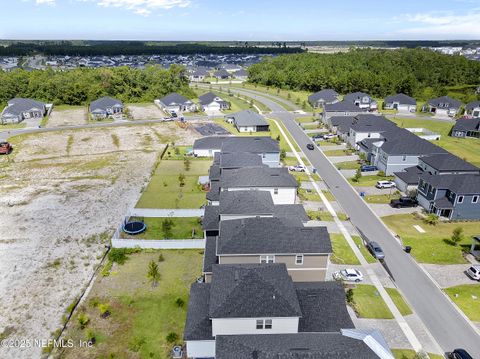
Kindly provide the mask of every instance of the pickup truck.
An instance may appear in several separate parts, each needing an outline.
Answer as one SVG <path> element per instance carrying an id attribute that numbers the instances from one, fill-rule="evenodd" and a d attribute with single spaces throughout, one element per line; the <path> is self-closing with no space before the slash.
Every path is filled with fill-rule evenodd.
<path id="1" fill-rule="evenodd" d="M 392 208 L 400 208 L 415 207 L 418 205 L 418 201 L 416 199 L 408 197 L 400 197 L 402 198 L 391 200 L 390 204 Z"/>

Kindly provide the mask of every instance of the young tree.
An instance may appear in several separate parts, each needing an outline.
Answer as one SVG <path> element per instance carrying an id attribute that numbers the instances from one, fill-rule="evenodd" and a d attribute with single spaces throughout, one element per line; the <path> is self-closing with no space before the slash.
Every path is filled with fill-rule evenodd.
<path id="1" fill-rule="evenodd" d="M 180 173 L 178 177 L 180 187 L 183 187 L 185 184 L 185 175 L 182 173 Z"/>
<path id="2" fill-rule="evenodd" d="M 173 221 L 169 218 L 165 218 L 162 222 L 162 231 L 164 235 L 164 238 L 168 238 L 172 236 L 172 229 L 174 225 Z"/>
<path id="3" fill-rule="evenodd" d="M 184 160 L 184 167 L 186 171 L 189 171 L 190 169 L 190 165 L 191 163 L 189 158 L 187 156 Z"/>
<path id="4" fill-rule="evenodd" d="M 160 278 L 160 274 L 158 268 L 158 266 L 153 259 L 149 262 L 147 276 L 152 285 L 152 287 L 156 287 Z"/>
<path id="5" fill-rule="evenodd" d="M 456 227 L 453 231 L 452 233 L 451 240 L 454 244 L 455 246 L 459 245 L 457 244 L 462 241 L 463 237 L 463 228 L 461 227 Z"/>
<path id="6" fill-rule="evenodd" d="M 359 167 L 356 171 L 354 176 L 352 180 L 355 182 L 359 182 L 360 178 L 362 177 L 362 173 L 360 168 Z"/>

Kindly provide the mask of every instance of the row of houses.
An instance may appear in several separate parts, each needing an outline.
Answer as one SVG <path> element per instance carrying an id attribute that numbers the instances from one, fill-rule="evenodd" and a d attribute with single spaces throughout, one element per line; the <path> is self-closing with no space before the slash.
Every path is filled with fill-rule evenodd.
<path id="1" fill-rule="evenodd" d="M 364 155 L 368 162 L 376 167 L 387 175 L 395 177 L 395 182 L 398 189 L 406 193 L 415 194 L 420 205 L 427 211 L 452 220 L 467 220 L 480 219 L 480 169 L 429 141 L 438 138 L 436 134 L 426 133 L 416 134 L 416 129 L 407 129 L 401 128 L 383 116 L 368 114 L 361 114 L 354 116 L 337 116 L 326 119 L 326 123 L 344 141 Z M 473 121 L 468 118 L 464 121 Z"/>
<path id="2" fill-rule="evenodd" d="M 356 329 L 347 311 L 343 286 L 340 282 L 324 281 L 332 248 L 329 234 L 325 227 L 305 227 L 308 218 L 302 205 L 297 203 L 297 181 L 280 162 L 280 150 L 278 142 L 268 137 L 204 137 L 195 141 L 193 148 L 194 156 L 213 157 L 213 163 L 209 171 L 210 190 L 202 224 L 206 239 L 203 266 L 203 282 L 191 285 L 184 336 L 188 358 L 255 358 L 278 357 L 301 358 L 307 357 L 343 358 L 394 358 L 381 334 L 377 330 Z"/>
<path id="3" fill-rule="evenodd" d="M 325 117 L 338 116 L 354 116 L 368 111 L 372 112 L 378 110 L 378 105 L 374 98 L 367 94 L 362 92 L 358 92 L 346 94 L 343 98 L 333 89 L 324 89 L 309 96 L 308 101 L 315 108 L 323 108 Z M 459 101 L 446 96 L 428 100 L 422 111 L 433 113 L 438 116 L 445 116 L 454 117 L 458 115 L 463 104 Z M 400 92 L 399 94 L 388 96 L 384 100 L 384 109 L 393 110 L 408 113 L 417 111 L 417 101 L 413 98 Z M 465 116 L 479 118 L 480 116 L 480 101 L 476 101 L 470 103 L 465 106 Z"/>
<path id="4" fill-rule="evenodd" d="M 204 67 L 200 67 L 189 70 L 188 78 L 192 82 L 204 82 L 207 78 L 212 77 L 218 80 L 224 80 L 235 79 L 243 81 L 247 80 L 248 76 L 248 72 L 243 68 L 239 66 L 232 65 L 230 66 L 224 66 L 217 69 L 211 69 Z"/>

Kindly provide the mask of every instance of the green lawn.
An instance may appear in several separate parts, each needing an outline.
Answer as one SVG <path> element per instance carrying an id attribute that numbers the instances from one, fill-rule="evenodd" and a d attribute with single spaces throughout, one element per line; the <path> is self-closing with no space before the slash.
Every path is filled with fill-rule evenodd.
<path id="1" fill-rule="evenodd" d="M 357 285 L 353 290 L 353 307 L 359 318 L 386 319 L 394 319 L 393 314 L 392 314 L 376 289 L 374 285 Z"/>
<path id="2" fill-rule="evenodd" d="M 209 161 L 196 161 L 192 160 L 190 164 L 190 170 L 186 171 L 184 161 L 168 160 L 162 160 L 153 175 L 150 182 L 145 190 L 136 206 L 138 208 L 199 208 L 206 201 L 205 197 L 206 193 L 198 184 L 198 177 L 202 175 L 207 175 L 211 162 Z M 182 172 L 185 176 L 185 185 L 180 187 L 179 176 Z"/>
<path id="3" fill-rule="evenodd" d="M 315 123 L 311 124 L 302 124 L 302 126 L 301 127 L 306 130 L 318 129 L 322 128 L 319 123 Z"/>
<path id="4" fill-rule="evenodd" d="M 86 300 L 76 311 L 65 334 L 65 338 L 77 341 L 86 339 L 87 332 L 92 331 L 97 341 L 92 348 L 81 348 L 77 346 L 58 350 L 59 358 L 152 358 L 161 359 L 169 357 L 172 347 L 183 342 L 182 338 L 186 315 L 190 286 L 201 273 L 202 259 L 202 250 L 165 250 L 159 251 L 149 250 L 131 254 L 123 265 L 113 265 L 109 276 L 98 276 Z M 152 287 L 146 276 L 148 264 L 152 260 L 157 263 L 161 277 L 156 287 Z M 111 314 L 105 318 L 100 316 L 99 304 L 109 304 Z M 90 319 L 85 328 L 81 329 L 79 322 L 79 312 L 84 314 Z M 169 333 L 175 333 L 177 338 L 170 343 L 165 339 Z M 165 260 L 159 262 L 160 252 Z"/>
<path id="5" fill-rule="evenodd" d="M 311 220 L 328 221 L 334 221 L 334 219 L 332 215 L 327 211 L 308 211 L 307 213 Z M 338 211 L 337 215 L 340 220 L 343 221 L 347 220 L 347 217 L 345 213 L 339 212 Z"/>
<path id="6" fill-rule="evenodd" d="M 163 157 L 163 160 L 172 160 L 183 161 L 187 158 L 189 159 L 191 164 L 194 161 L 211 161 L 212 159 L 208 157 L 200 157 L 186 156 L 186 154 L 190 152 L 193 148 L 192 146 L 170 146 L 167 151 Z"/>
<path id="7" fill-rule="evenodd" d="M 384 180 L 386 181 L 395 179 L 391 176 L 368 175 L 362 175 L 356 183 L 353 179 L 354 178 L 350 178 L 349 177 L 348 182 L 354 186 L 364 187 L 375 186 L 377 182 L 377 181 Z M 385 190 L 386 193 L 390 193 L 390 190 L 386 189 Z M 396 190 L 392 189 L 392 193 Z"/>
<path id="8" fill-rule="evenodd" d="M 303 117 L 299 117 L 294 120 L 298 123 L 306 123 L 313 122 L 317 122 L 319 123 L 317 124 L 321 124 L 316 117 L 310 117 L 307 116 Z"/>
<path id="9" fill-rule="evenodd" d="M 333 253 L 330 258 L 331 262 L 336 264 L 355 265 L 359 265 L 360 263 L 358 259 L 342 234 L 332 233 L 330 236 L 332 244 L 333 249 Z"/>
<path id="10" fill-rule="evenodd" d="M 347 150 L 326 150 L 322 152 L 327 156 L 335 157 L 338 156 L 348 156 L 353 154 L 353 151 L 351 150 L 345 149 Z"/>
<path id="11" fill-rule="evenodd" d="M 377 261 L 376 260 L 363 243 L 361 237 L 357 236 L 352 236 L 352 238 L 355 243 L 364 257 L 368 263 L 374 263 Z"/>
<path id="12" fill-rule="evenodd" d="M 413 313 L 411 309 L 403 297 L 398 291 L 397 289 L 393 288 L 385 288 L 385 289 L 400 312 L 402 316 L 404 316 L 409 315 Z"/>
<path id="13" fill-rule="evenodd" d="M 328 201 L 336 201 L 335 197 L 333 195 L 330 191 L 326 190 L 322 190 L 323 195 L 324 194 Z"/>
<path id="14" fill-rule="evenodd" d="M 452 287 L 445 289 L 445 291 L 448 295 L 458 306 L 467 316 L 472 321 L 480 322 L 480 284 L 472 284 L 470 285 L 463 285 Z M 455 297 L 456 293 L 459 296 Z"/>
<path id="15" fill-rule="evenodd" d="M 412 254 L 418 262 L 424 263 L 443 264 L 462 264 L 468 262 L 463 258 L 462 251 L 469 251 L 473 235 L 477 235 L 480 227 L 478 222 L 445 223 L 441 222 L 434 226 L 427 224 L 420 219 L 411 214 L 403 214 L 383 217 L 381 218 L 389 228 L 399 235 L 404 244 L 412 247 Z M 456 246 L 452 245 L 450 239 L 452 232 L 456 227 L 462 227 L 464 231 L 464 239 Z M 425 230 L 426 233 L 419 233 L 412 225 L 418 225 Z"/>
<path id="16" fill-rule="evenodd" d="M 467 161 L 472 163 L 477 166 L 480 166 L 480 141 L 477 139 L 468 138 L 464 139 L 455 138 L 448 136 L 453 125 L 451 123 L 432 120 L 422 120 L 399 117 L 391 120 L 401 127 L 419 127 L 426 128 L 434 132 L 441 134 L 441 139 L 438 141 L 434 141 L 434 143 L 442 147 L 448 151 Z"/>
<path id="17" fill-rule="evenodd" d="M 378 204 L 389 204 L 392 199 L 396 199 L 400 198 L 400 195 L 396 193 L 396 191 L 390 195 L 391 194 L 372 195 L 368 195 L 364 197 L 364 200 L 369 203 Z"/>
<path id="18" fill-rule="evenodd" d="M 321 199 L 319 195 L 316 191 L 312 190 L 308 190 L 301 188 L 298 189 L 298 194 L 299 198 L 303 201 L 308 201 L 321 202 Z"/>
<path id="19" fill-rule="evenodd" d="M 0 131 L 4 130 L 21 129 L 25 128 L 26 127 L 26 123 L 25 121 L 21 121 L 23 122 L 12 124 L 0 124 Z"/>
<path id="20" fill-rule="evenodd" d="M 154 218 L 130 219 L 133 220 L 143 220 L 147 226 L 147 230 L 141 234 L 135 235 L 128 235 L 122 232 L 121 236 L 122 238 L 145 239 L 192 239 L 190 238 L 199 239 L 204 237 L 201 223 L 199 218 L 186 218 L 176 217 L 174 218 Z M 162 225 L 165 220 L 171 220 L 173 223 L 170 233 L 163 230 Z"/>
<path id="21" fill-rule="evenodd" d="M 348 161 L 344 162 L 336 163 L 335 166 L 340 170 L 354 170 L 358 169 L 361 165 L 357 162 L 359 161 Z"/>
<path id="22" fill-rule="evenodd" d="M 393 353 L 395 358 L 398 359 L 417 359 L 416 353 L 414 350 L 408 349 L 391 349 L 392 353 Z M 436 354 L 428 353 L 430 359 L 444 359 L 444 356 Z"/>

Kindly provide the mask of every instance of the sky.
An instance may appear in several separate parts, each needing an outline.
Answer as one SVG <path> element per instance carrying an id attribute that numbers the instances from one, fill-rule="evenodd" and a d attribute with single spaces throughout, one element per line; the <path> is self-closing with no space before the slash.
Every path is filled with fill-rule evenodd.
<path id="1" fill-rule="evenodd" d="M 2 18 L 0 22 L 0 39 L 78 39 L 101 40 L 187 40 L 191 41 L 208 40 L 277 41 L 344 40 L 427 40 L 480 39 L 480 0 L 404 0 L 400 1 L 382 0 L 327 0 L 166 0 L 0 0 L 2 4 Z"/>

